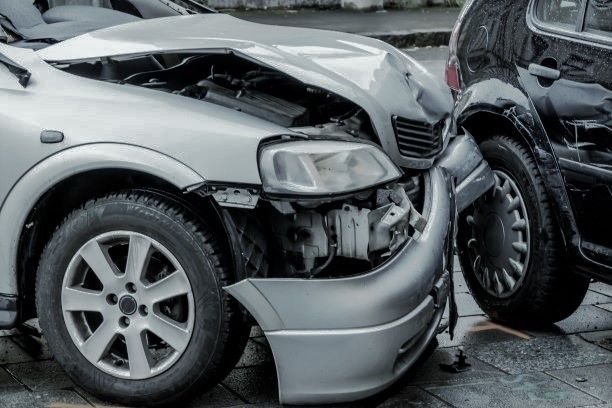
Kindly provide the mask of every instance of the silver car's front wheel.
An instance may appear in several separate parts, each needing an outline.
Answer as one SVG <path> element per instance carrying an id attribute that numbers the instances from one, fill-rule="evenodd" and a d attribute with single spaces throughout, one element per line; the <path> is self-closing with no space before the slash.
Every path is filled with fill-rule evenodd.
<path id="1" fill-rule="evenodd" d="M 102 370 L 114 376 L 132 379 L 146 379 L 161 373 L 173 365 L 185 351 L 192 335 L 195 315 L 193 294 L 188 277 L 176 258 L 169 250 L 152 238 L 139 233 L 123 231 L 112 231 L 95 237 L 81 247 L 71 261 L 64 278 L 62 292 L 62 309 L 66 325 L 73 341 L 85 358 Z"/>
<path id="2" fill-rule="evenodd" d="M 206 212 L 196 214 L 178 198 L 149 191 L 129 191 L 110 195 L 89 202 L 68 216 L 53 235 L 41 256 L 36 283 L 36 300 L 40 326 L 54 356 L 77 384 L 98 397 L 126 405 L 167 405 L 188 398 L 217 384 L 233 367 L 240 357 L 248 339 L 250 327 L 238 305 L 222 288 L 235 283 L 231 257 L 227 253 L 220 227 L 211 227 L 205 220 Z M 201 210 L 208 208 L 204 201 Z"/>

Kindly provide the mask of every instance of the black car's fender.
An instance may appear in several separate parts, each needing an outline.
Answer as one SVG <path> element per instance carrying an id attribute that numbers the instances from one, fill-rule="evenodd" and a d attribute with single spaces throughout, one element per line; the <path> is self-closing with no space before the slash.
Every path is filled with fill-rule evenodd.
<path id="1" fill-rule="evenodd" d="M 545 186 L 560 225 L 565 246 L 570 255 L 577 259 L 585 259 L 580 250 L 580 237 L 561 171 L 556 157 L 537 112 L 531 101 L 522 90 L 519 84 L 514 84 L 496 79 L 489 79 L 471 85 L 463 91 L 458 100 L 453 119 L 456 124 L 457 128 L 466 128 L 479 142 L 496 133 L 504 132 L 508 136 L 519 138 L 530 150 L 536 160 L 539 170 L 545 181 Z"/>

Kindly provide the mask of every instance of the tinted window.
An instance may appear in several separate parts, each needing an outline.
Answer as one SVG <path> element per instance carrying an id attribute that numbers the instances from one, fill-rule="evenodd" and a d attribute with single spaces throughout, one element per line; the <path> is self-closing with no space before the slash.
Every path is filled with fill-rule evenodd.
<path id="1" fill-rule="evenodd" d="M 540 21 L 568 29 L 574 30 L 580 13 L 581 1 L 579 0 L 540 0 L 537 5 L 536 14 L 537 12 L 537 17 Z"/>
<path id="2" fill-rule="evenodd" d="M 612 0 L 590 0 L 587 8 L 585 24 L 585 31 L 610 36 L 612 37 Z"/>

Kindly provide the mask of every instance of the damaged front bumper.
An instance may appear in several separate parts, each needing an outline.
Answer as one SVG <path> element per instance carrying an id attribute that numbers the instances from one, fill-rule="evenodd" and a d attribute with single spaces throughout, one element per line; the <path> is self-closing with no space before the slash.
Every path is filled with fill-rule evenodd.
<path id="1" fill-rule="evenodd" d="M 422 213 L 427 222 L 420 234 L 409 241 L 384 263 L 366 274 L 338 279 L 288 279 L 284 278 L 246 279 L 225 289 L 249 310 L 263 330 L 272 349 L 276 365 L 281 404 L 313 404 L 347 402 L 367 397 L 387 387 L 407 371 L 437 333 L 451 288 L 452 254 L 457 201 L 467 206 L 492 186 L 492 175 L 471 137 L 467 135 L 454 138 L 447 151 L 425 176 L 427 192 Z"/>

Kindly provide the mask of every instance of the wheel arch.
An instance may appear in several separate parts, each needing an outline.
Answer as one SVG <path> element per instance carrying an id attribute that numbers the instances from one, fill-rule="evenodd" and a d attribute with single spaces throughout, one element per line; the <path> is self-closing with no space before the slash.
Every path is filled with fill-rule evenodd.
<path id="1" fill-rule="evenodd" d="M 459 126 L 466 129 L 474 137 L 478 144 L 492 135 L 489 129 L 496 129 L 496 133 L 502 133 L 518 140 L 532 150 L 533 144 L 529 142 L 528 137 L 519 131 L 515 123 L 502 113 L 494 110 L 484 110 L 480 111 L 472 112 L 468 115 L 462 117 Z"/>
<path id="2" fill-rule="evenodd" d="M 549 140 L 545 129 L 533 104 L 527 99 L 518 100 L 507 95 L 507 99 L 500 96 L 492 100 L 484 100 L 476 101 L 474 96 L 482 93 L 473 91 L 467 101 L 460 102 L 455 113 L 455 118 L 458 128 L 462 127 L 472 133 L 478 143 L 495 134 L 503 134 L 515 139 L 528 148 L 535 160 L 538 169 L 543 179 L 546 190 L 551 200 L 552 207 L 559 221 L 563 243 L 566 249 L 575 257 L 579 257 L 580 237 L 570 201 L 566 190 L 565 181 L 560 170 L 557 159 Z"/>
<path id="3" fill-rule="evenodd" d="M 41 252 L 56 228 L 68 214 L 88 200 L 110 192 L 125 189 L 146 189 L 186 205 L 199 216 L 213 212 L 213 228 L 223 228 L 222 216 L 212 200 L 193 194 L 185 194 L 205 182 L 204 178 L 183 164 L 167 156 L 151 150 L 128 145 L 114 144 L 94 144 L 65 150 L 37 164 L 16 183 L 0 209 L 0 229 L 6 239 L 0 240 L 0 270 L 6 271 L 0 275 L 0 293 L 19 297 L 19 321 L 33 316 L 33 282 Z"/>

